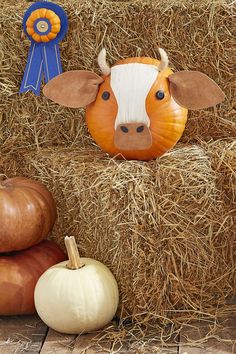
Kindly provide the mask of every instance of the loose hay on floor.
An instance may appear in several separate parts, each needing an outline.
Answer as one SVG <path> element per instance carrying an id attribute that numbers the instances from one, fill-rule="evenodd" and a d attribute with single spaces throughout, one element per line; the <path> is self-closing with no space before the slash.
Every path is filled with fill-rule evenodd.
<path id="1" fill-rule="evenodd" d="M 219 316 L 226 299 L 236 293 L 235 275 L 236 261 L 236 235 L 234 226 L 235 210 L 225 197 L 224 179 L 219 179 L 220 170 L 212 167 L 226 166 L 230 172 L 230 164 L 234 165 L 236 156 L 231 160 L 226 158 L 234 145 L 222 141 L 217 150 L 215 145 L 205 150 L 198 146 L 179 146 L 161 158 L 151 162 L 117 161 L 95 151 L 91 150 L 64 148 L 50 148 L 15 156 L 17 163 L 10 155 L 6 156 L 0 171 L 10 176 L 22 174 L 29 177 L 36 178 L 48 185 L 56 199 L 58 211 L 58 220 L 53 232 L 53 239 L 63 245 L 64 235 L 72 235 L 76 237 L 81 255 L 96 258 L 110 267 L 118 281 L 121 295 L 120 310 L 120 318 L 130 317 L 138 323 L 156 327 L 167 324 L 175 325 L 206 316 Z"/>
<path id="2" fill-rule="evenodd" d="M 118 59 L 131 56 L 158 56 L 157 46 L 165 48 L 170 58 L 170 65 L 176 70 L 200 70 L 216 80 L 227 96 L 226 101 L 215 109 L 203 110 L 199 112 L 191 113 L 182 142 L 193 141 L 200 137 L 205 140 L 236 136 L 236 129 L 234 100 L 235 94 L 235 73 L 234 69 L 235 59 L 235 39 L 233 33 L 235 25 L 235 7 L 232 1 L 216 0 L 177 1 L 155 0 L 118 1 L 100 0 L 62 0 L 57 2 L 64 7 L 69 17 L 69 33 L 60 45 L 64 70 L 85 69 L 99 71 L 96 62 L 97 55 L 102 47 L 106 47 L 108 52 L 108 60 L 112 64 Z M 31 93 L 18 95 L 18 91 L 25 67 L 30 43 L 28 39 L 22 36 L 22 16 L 31 3 L 26 1 L 1 0 L 0 9 L 0 73 L 1 89 L 0 108 L 1 112 L 0 121 L 0 139 L 1 151 L 7 152 L 21 148 L 29 149 L 57 145 L 88 147 L 92 146 L 92 139 L 88 136 L 82 111 L 63 108 L 49 102 L 43 97 L 38 98 Z"/>

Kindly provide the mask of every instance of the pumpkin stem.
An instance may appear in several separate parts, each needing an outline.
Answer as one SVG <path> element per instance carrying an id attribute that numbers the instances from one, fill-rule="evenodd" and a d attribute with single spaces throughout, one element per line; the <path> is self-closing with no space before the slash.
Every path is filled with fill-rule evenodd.
<path id="1" fill-rule="evenodd" d="M 65 244 L 67 251 L 69 259 L 69 261 L 67 265 L 68 268 L 73 270 L 78 269 L 84 266 L 84 265 L 81 261 L 81 260 L 76 243 L 75 239 L 72 235 L 71 237 L 66 236 L 65 239 Z"/>

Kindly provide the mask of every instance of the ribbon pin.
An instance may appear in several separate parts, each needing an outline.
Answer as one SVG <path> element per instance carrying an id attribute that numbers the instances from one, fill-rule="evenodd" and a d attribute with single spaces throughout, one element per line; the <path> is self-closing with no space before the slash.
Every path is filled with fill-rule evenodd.
<path id="1" fill-rule="evenodd" d="M 59 6 L 50 2 L 44 1 L 42 2 L 38 2 L 29 7 L 24 16 L 23 21 L 24 32 L 31 41 L 31 44 L 27 61 L 26 67 L 20 89 L 20 93 L 29 91 L 33 91 L 36 95 L 40 95 L 40 88 L 43 75 L 45 83 L 46 83 L 56 76 L 62 73 L 61 59 L 60 58 L 59 43 L 64 37 L 68 28 L 68 20 L 65 11 Z"/>

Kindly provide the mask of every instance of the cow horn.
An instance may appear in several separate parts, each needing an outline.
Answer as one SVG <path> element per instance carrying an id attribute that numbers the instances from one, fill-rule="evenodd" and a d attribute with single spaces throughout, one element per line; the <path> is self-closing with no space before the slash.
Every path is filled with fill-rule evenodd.
<path id="1" fill-rule="evenodd" d="M 105 74 L 103 75 L 108 76 L 110 74 L 111 70 L 111 69 L 107 62 L 106 61 L 106 51 L 104 47 L 100 52 L 98 56 L 98 64 L 101 70 L 102 74 Z"/>
<path id="2" fill-rule="evenodd" d="M 160 65 L 159 66 L 158 70 L 161 71 L 167 68 L 168 66 L 168 62 L 169 62 L 167 53 L 166 53 L 164 49 L 160 48 L 158 48 L 159 53 L 161 57 Z"/>

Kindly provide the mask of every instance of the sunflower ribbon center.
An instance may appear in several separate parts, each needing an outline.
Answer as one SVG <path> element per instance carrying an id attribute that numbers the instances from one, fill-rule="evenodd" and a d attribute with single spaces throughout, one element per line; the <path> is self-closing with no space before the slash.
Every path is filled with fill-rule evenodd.
<path id="1" fill-rule="evenodd" d="M 39 35 L 47 35 L 51 32 L 52 26 L 49 20 L 45 18 L 41 18 L 37 20 L 36 20 L 34 24 L 34 31 Z"/>

